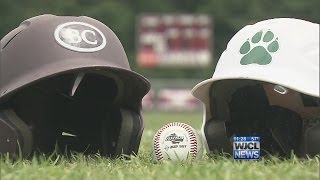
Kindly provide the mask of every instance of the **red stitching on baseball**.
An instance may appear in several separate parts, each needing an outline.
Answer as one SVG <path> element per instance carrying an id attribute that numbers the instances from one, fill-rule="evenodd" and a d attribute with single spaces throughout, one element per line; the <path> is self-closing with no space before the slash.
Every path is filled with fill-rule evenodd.
<path id="1" fill-rule="evenodd" d="M 197 143 L 195 132 L 190 128 L 190 126 L 184 123 L 179 123 L 179 126 L 183 127 L 187 132 L 189 136 L 190 140 L 191 148 L 190 146 L 190 151 L 189 151 L 194 159 L 195 159 L 198 152 Z"/>
<path id="2" fill-rule="evenodd" d="M 154 147 L 155 155 L 157 159 L 158 160 L 162 160 L 163 158 L 162 154 L 161 154 L 159 141 L 161 134 L 164 130 L 164 128 L 160 128 L 162 129 L 159 129 L 155 137 L 154 143 Z"/>

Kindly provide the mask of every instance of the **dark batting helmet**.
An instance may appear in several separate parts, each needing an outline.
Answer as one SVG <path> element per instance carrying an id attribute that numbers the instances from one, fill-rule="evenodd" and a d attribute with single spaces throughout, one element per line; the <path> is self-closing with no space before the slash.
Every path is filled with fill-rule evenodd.
<path id="1" fill-rule="evenodd" d="M 192 93 L 205 104 L 205 109 L 202 130 L 206 143 L 208 152 L 222 151 L 232 154 L 232 144 L 234 136 L 260 136 L 261 140 L 260 145 L 263 154 L 278 154 L 282 156 L 290 156 L 292 151 L 299 155 L 315 155 L 320 153 L 320 108 L 319 75 L 319 24 L 297 19 L 287 18 L 277 18 L 259 22 L 255 24 L 246 26 L 242 29 L 229 41 L 226 50 L 222 53 L 212 78 L 204 81 L 195 86 Z"/>
<path id="2" fill-rule="evenodd" d="M 16 155 L 20 152 L 25 156 L 36 150 L 47 152 L 54 150 L 56 143 L 59 147 L 74 151 L 87 152 L 99 152 L 105 155 L 116 156 L 123 154 L 129 155 L 137 152 L 144 126 L 141 111 L 141 100 L 151 87 L 148 80 L 135 72 L 131 71 L 126 54 L 117 36 L 104 24 L 92 18 L 83 16 L 79 17 L 46 15 L 41 15 L 26 20 L 1 39 L 0 84 L 0 152 Z"/>

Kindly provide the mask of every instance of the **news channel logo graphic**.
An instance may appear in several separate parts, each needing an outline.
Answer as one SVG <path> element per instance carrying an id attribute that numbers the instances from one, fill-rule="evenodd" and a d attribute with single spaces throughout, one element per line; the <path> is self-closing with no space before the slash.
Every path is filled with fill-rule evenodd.
<path id="1" fill-rule="evenodd" d="M 260 137 L 254 137 L 248 136 L 250 137 L 234 137 L 233 140 L 233 154 L 234 160 L 259 160 L 260 158 Z"/>

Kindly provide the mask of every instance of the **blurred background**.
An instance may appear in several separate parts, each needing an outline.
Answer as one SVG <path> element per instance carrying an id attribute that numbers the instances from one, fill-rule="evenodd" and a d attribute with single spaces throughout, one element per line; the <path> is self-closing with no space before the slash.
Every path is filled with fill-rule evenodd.
<path id="1" fill-rule="evenodd" d="M 79 16 L 83 15 L 92 17 L 106 24 L 117 34 L 125 49 L 132 69 L 150 79 L 153 87 L 143 101 L 143 111 L 155 111 L 200 112 L 201 106 L 199 102 L 191 96 L 190 91 L 194 85 L 203 80 L 211 77 L 220 55 L 233 35 L 245 25 L 266 19 L 278 17 L 293 17 L 319 23 L 320 19 L 320 0 L 314 0 L 227 0 L 152 0 L 35 0 L 0 0 L 0 34 L 1 38 L 25 19 L 38 15 L 47 14 Z"/>

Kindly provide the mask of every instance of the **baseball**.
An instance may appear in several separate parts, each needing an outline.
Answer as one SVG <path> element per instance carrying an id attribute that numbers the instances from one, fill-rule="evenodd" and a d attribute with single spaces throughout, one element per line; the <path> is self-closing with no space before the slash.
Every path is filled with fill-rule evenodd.
<path id="1" fill-rule="evenodd" d="M 154 136 L 153 141 L 153 156 L 154 160 L 159 160 L 157 161 L 165 160 L 180 161 L 199 159 L 202 155 L 202 142 L 197 132 L 189 125 L 184 123 L 176 122 L 171 123 L 167 124 L 160 128 Z"/>

